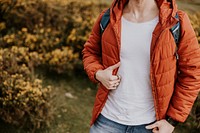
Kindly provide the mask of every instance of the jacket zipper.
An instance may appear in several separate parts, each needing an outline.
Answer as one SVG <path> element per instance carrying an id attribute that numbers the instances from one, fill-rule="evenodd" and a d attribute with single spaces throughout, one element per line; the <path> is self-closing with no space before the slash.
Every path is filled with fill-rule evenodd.
<path id="1" fill-rule="evenodd" d="M 151 76 L 152 74 L 151 79 L 152 81 L 153 79 L 152 83 L 153 83 L 152 87 L 154 87 L 154 91 L 153 89 L 154 93 L 154 99 L 155 97 L 154 103 L 155 101 L 154 105 L 155 105 L 156 119 L 159 120 L 160 118 L 159 117 L 158 102 L 157 90 L 155 82 L 155 77 L 153 71 L 153 66 L 152 59 L 151 60 L 151 68 L 152 70 L 150 72 L 152 73 Z M 169 26 L 162 31 L 157 39 L 155 43 L 157 43 L 157 42 L 162 34 L 167 30 L 171 30 L 170 29 L 175 23 L 175 22 Z M 154 50 L 155 52 L 155 48 L 156 48 L 155 46 Z M 152 55 L 154 54 L 153 52 Z"/>
<path id="2" fill-rule="evenodd" d="M 117 43 L 119 50 L 118 48 L 119 52 L 118 50 L 119 53 L 118 55 L 119 59 L 120 62 L 120 51 L 121 47 L 120 40 L 117 34 L 117 29 L 116 25 L 113 27 L 114 31 L 117 41 L 118 45 Z"/>
<path id="3" fill-rule="evenodd" d="M 153 75 L 152 73 L 152 78 L 151 76 L 154 88 L 153 92 L 154 91 L 153 95 L 154 93 L 154 99 L 155 97 L 154 103 L 155 101 L 154 105 L 155 105 L 156 119 L 159 120 L 158 106 L 157 105 L 158 101 L 156 100 L 158 100 L 156 87 L 155 82 L 155 77 Z"/>

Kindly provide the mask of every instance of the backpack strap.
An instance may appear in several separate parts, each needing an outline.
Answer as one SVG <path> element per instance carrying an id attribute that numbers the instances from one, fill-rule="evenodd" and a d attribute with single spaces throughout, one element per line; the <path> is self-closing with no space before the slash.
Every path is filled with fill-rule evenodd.
<path id="1" fill-rule="evenodd" d="M 170 30 L 174 38 L 176 45 L 176 57 L 178 61 L 179 58 L 178 53 L 177 52 L 180 39 L 181 29 L 181 27 L 178 14 L 177 12 L 175 18 L 179 19 L 178 20 L 177 24 L 174 25 Z"/>
<path id="2" fill-rule="evenodd" d="M 109 23 L 110 19 L 110 7 L 104 14 L 102 17 L 101 21 L 100 22 L 100 34 L 102 35 L 104 31 Z"/>
<path id="3" fill-rule="evenodd" d="M 174 38 L 175 42 L 177 45 L 177 47 L 180 39 L 180 31 L 181 33 L 180 28 L 180 23 L 178 20 L 177 24 L 176 24 L 169 30 L 171 31 Z M 175 18 L 177 18 L 179 21 L 179 17 L 177 12 Z"/>

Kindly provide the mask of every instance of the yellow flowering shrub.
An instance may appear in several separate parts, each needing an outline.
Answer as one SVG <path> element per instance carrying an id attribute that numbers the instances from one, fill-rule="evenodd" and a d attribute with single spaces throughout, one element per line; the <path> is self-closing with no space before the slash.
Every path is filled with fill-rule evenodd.
<path id="1" fill-rule="evenodd" d="M 187 124 L 190 125 L 194 125 L 192 126 L 198 129 L 200 129 L 200 93 L 199 96 L 196 101 L 192 111 L 191 110 L 190 116 L 195 120 Z M 196 12 L 198 13 L 188 13 L 189 17 L 191 21 L 191 23 L 195 31 L 199 44 L 200 44 L 200 12 Z"/>
<path id="2" fill-rule="evenodd" d="M 194 14 L 190 13 L 188 13 L 189 17 L 191 21 L 191 23 L 195 31 L 199 44 L 200 44 L 200 12 L 198 12 Z"/>
<path id="3" fill-rule="evenodd" d="M 87 39 L 90 32 L 93 24 L 97 16 L 102 8 L 106 6 L 105 4 L 99 7 L 98 2 L 85 1 L 77 0 L 70 0 L 66 1 L 58 0 L 57 1 L 51 0 L 29 0 L 31 1 L 23 0 L 18 0 L 14 1 L 10 0 L 4 0 L 0 2 L 0 8 L 1 6 L 0 11 L 4 13 L 2 17 L 3 19 L 2 23 L 0 23 L 0 29 L 1 33 L 0 42 L 2 48 L 5 48 L 14 46 L 21 47 L 25 47 L 29 48 L 29 52 L 35 52 L 39 55 L 41 60 L 38 60 L 37 64 L 40 65 L 49 66 L 48 68 L 56 71 L 59 73 L 67 72 L 73 70 L 75 66 L 81 62 L 81 52 L 84 43 Z M 57 62 L 58 59 L 61 62 Z M 98 7 L 100 9 L 97 11 Z M 56 55 L 52 54 L 56 53 Z"/>
<path id="4" fill-rule="evenodd" d="M 28 48 L 22 47 L 18 47 L 14 46 L 9 48 L 0 49 L 0 117 L 5 121 L 11 124 L 20 126 L 25 127 L 32 130 L 48 125 L 52 118 L 51 110 L 51 106 L 49 104 L 50 98 L 51 86 L 43 87 L 42 80 L 32 77 L 32 71 L 34 62 L 34 58 L 36 60 L 38 56 L 34 52 L 29 55 Z"/>
<path id="5" fill-rule="evenodd" d="M 59 73 L 63 73 L 65 70 L 69 70 L 73 69 L 75 63 L 76 64 L 78 61 L 78 55 L 79 57 L 78 53 L 74 54 L 72 50 L 68 47 L 63 47 L 60 49 L 56 49 L 46 54 L 45 53 L 45 58 L 47 62 L 47 64 L 49 64 L 50 69 L 55 70 Z"/>
<path id="6" fill-rule="evenodd" d="M 96 3 L 77 0 L 70 0 L 66 1 L 58 0 L 57 1 L 51 0 L 14 0 L 2 0 L 0 3 L 0 14 L 1 12 L 0 21 L 0 116 L 5 122 L 33 129 L 39 128 L 45 125 L 49 125 L 50 120 L 52 119 L 51 110 L 52 109 L 49 105 L 51 88 L 50 86 L 43 86 L 41 80 L 34 77 L 34 69 L 38 66 L 45 66 L 45 68 L 56 71 L 59 73 L 65 73 L 71 70 L 73 70 L 75 65 L 80 64 L 81 58 L 80 54 L 84 44 L 91 30 L 93 24 L 96 18 L 99 13 L 96 10 L 98 6 Z"/>

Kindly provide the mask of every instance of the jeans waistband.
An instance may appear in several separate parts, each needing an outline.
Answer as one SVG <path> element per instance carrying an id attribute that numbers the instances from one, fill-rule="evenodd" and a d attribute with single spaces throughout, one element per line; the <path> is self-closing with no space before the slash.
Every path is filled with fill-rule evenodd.
<path id="1" fill-rule="evenodd" d="M 101 114 L 100 113 L 97 120 L 101 121 L 102 122 L 107 123 L 107 122 L 116 124 L 122 126 L 146 126 L 150 124 L 154 124 L 152 123 L 156 122 L 156 120 L 152 122 L 144 124 L 138 125 L 127 125 L 121 124 L 117 122 L 111 120 L 107 118 Z"/>

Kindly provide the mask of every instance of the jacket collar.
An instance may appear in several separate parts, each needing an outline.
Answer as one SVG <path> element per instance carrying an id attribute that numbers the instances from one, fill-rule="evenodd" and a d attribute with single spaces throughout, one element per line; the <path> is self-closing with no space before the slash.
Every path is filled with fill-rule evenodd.
<path id="1" fill-rule="evenodd" d="M 171 25 L 175 19 L 176 11 L 177 13 L 177 6 L 175 0 L 156 0 L 159 10 L 159 21 L 161 24 L 162 25 Z M 124 6 L 128 3 L 128 0 L 114 0 L 113 4 L 112 2 L 111 10 L 110 14 L 111 18 L 110 20 L 112 25 L 113 25 L 117 22 L 120 21 L 123 11 Z"/>

